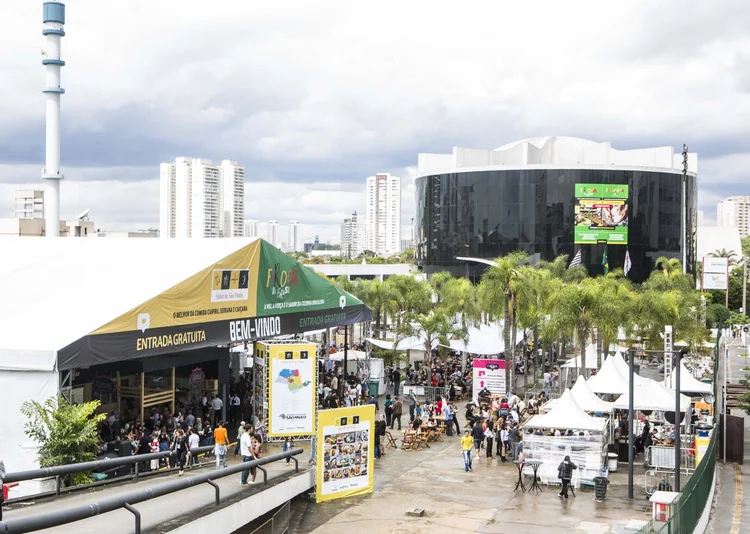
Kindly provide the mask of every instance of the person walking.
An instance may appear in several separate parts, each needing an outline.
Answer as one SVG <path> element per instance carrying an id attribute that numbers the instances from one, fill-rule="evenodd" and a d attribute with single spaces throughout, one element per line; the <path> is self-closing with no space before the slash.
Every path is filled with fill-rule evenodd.
<path id="1" fill-rule="evenodd" d="M 412 391 L 409 395 L 409 409 L 410 423 L 414 422 L 415 416 L 415 412 L 417 405 L 417 400 L 415 395 Z"/>
<path id="2" fill-rule="evenodd" d="M 457 414 L 457 409 L 455 403 L 451 403 L 450 405 L 453 416 L 452 420 L 454 424 L 456 431 L 456 435 L 459 436 L 461 435 L 461 430 Z"/>
<path id="3" fill-rule="evenodd" d="M 447 404 L 444 410 L 445 423 L 446 433 L 447 436 L 453 436 L 453 421 L 454 415 L 452 407 L 450 404 Z"/>
<path id="4" fill-rule="evenodd" d="M 253 460 L 252 443 L 251 430 L 254 428 L 249 424 L 245 424 L 244 431 L 240 439 L 240 453 L 242 457 L 242 462 L 249 462 Z M 249 470 L 243 470 L 241 473 L 241 479 L 240 483 L 243 487 L 248 485 L 248 480 Z"/>
<path id="5" fill-rule="evenodd" d="M 398 423 L 398 429 L 401 430 L 401 422 L 402 412 L 403 408 L 402 403 L 399 397 L 396 397 L 393 406 L 393 410 L 390 429 L 394 429 L 395 424 Z"/>
<path id="6" fill-rule="evenodd" d="M 471 434 L 474 441 L 474 445 L 476 452 L 476 457 L 475 459 L 479 460 L 479 454 L 484 438 L 484 430 L 482 422 L 478 419 L 475 423 L 471 431 Z"/>
<path id="7" fill-rule="evenodd" d="M 483 428 L 485 441 L 486 455 L 487 459 L 493 459 L 493 437 L 494 435 L 492 427 L 485 422 L 483 424 Z"/>
<path id="8" fill-rule="evenodd" d="M 577 469 L 577 465 L 572 462 L 569 455 L 566 455 L 563 461 L 558 467 L 558 478 L 560 478 L 562 482 L 562 487 L 561 491 L 558 495 L 558 497 L 568 499 L 568 489 L 570 485 L 572 477 L 572 473 L 574 469 Z"/>
<path id="9" fill-rule="evenodd" d="M 511 460 L 514 461 L 518 459 L 518 451 L 520 440 L 520 433 L 517 425 L 514 423 L 508 434 L 508 441 L 510 445 L 511 456 Z M 507 455 L 507 449 L 506 452 Z"/>
<path id="10" fill-rule="evenodd" d="M 390 394 L 387 394 L 385 399 L 384 404 L 385 417 L 386 425 L 392 428 L 392 422 L 393 408 L 394 402 Z"/>
<path id="11" fill-rule="evenodd" d="M 186 462 L 189 458 L 190 454 L 189 449 L 189 443 L 184 431 L 182 428 L 177 428 L 176 435 L 173 445 L 173 451 L 177 459 L 179 466 L 178 476 L 182 476 L 183 475 Z"/>
<path id="12" fill-rule="evenodd" d="M 224 421 L 220 420 L 217 427 L 214 431 L 214 453 L 216 457 L 216 470 L 218 470 L 222 467 L 226 468 L 227 464 L 226 457 L 228 444 L 229 446 L 227 431 L 224 425 Z"/>
<path id="13" fill-rule="evenodd" d="M 241 421 L 238 427 L 237 432 L 236 445 L 234 453 L 234 456 L 238 456 L 240 452 L 241 438 L 245 431 L 245 421 Z"/>
<path id="14" fill-rule="evenodd" d="M 508 462 L 506 457 L 508 454 L 510 449 L 509 446 L 509 432 L 507 424 L 503 424 L 499 434 L 500 434 L 500 439 L 498 443 L 498 453 L 500 456 L 502 462 Z"/>
<path id="15" fill-rule="evenodd" d="M 399 389 L 401 377 L 398 367 L 396 367 L 393 372 L 392 376 L 394 389 L 394 393 L 393 394 L 394 398 L 397 398 L 399 394 Z"/>
<path id="16" fill-rule="evenodd" d="M 465 467 L 465 471 L 467 472 L 472 470 L 472 448 L 474 444 L 474 440 L 470 434 L 469 430 L 466 430 L 461 440 L 462 453 Z"/>

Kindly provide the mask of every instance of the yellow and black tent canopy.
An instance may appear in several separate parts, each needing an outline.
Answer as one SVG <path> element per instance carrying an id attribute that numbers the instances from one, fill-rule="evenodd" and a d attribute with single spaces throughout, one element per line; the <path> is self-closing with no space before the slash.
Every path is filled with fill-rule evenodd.
<path id="1" fill-rule="evenodd" d="M 350 294 L 341 290 L 263 240 L 256 240 L 107 323 L 58 351 L 58 369 L 63 370 L 179 352 L 199 348 L 253 340 L 372 320 L 372 310 Z"/>

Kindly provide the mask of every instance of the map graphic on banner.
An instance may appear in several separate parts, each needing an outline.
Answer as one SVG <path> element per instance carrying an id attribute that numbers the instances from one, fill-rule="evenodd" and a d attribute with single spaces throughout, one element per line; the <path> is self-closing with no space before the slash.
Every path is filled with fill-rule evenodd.
<path id="1" fill-rule="evenodd" d="M 629 208 L 628 204 L 629 186 L 621 184 L 575 184 L 575 219 L 574 240 L 575 244 L 595 244 L 628 245 Z"/>
<path id="2" fill-rule="evenodd" d="M 373 492 L 374 484 L 374 432 L 375 410 L 374 404 L 355 407 L 318 411 L 318 432 L 316 502 L 321 502 Z"/>
<path id="3" fill-rule="evenodd" d="M 505 372 L 506 364 L 505 360 L 493 359 L 475 359 L 473 362 L 473 401 L 477 401 L 479 391 L 485 388 L 493 394 L 499 395 L 503 395 L 507 394 L 506 387 L 506 376 Z"/>
<path id="4" fill-rule="evenodd" d="M 312 435 L 314 431 L 316 400 L 315 379 L 316 345 L 308 343 L 268 344 L 268 371 L 269 391 L 268 414 L 268 435 L 274 437 Z"/>

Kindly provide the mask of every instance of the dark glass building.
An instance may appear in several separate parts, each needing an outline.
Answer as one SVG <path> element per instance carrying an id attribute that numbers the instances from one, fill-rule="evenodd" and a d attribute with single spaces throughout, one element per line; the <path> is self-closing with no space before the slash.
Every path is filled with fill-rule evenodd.
<path id="1" fill-rule="evenodd" d="M 679 258 L 693 273 L 696 260 L 696 205 L 697 175 L 689 171 L 683 180 L 681 154 L 676 157 L 670 147 L 635 151 L 617 151 L 605 144 L 570 138 L 540 138 L 511 144 L 494 151 L 471 150 L 468 156 L 455 149 L 453 155 L 421 155 L 419 175 L 416 181 L 417 262 L 426 273 L 448 270 L 459 276 L 478 277 L 487 265 L 456 259 L 462 257 L 493 259 L 516 250 L 526 251 L 534 261 L 551 260 L 565 253 L 571 260 L 580 248 L 583 262 L 591 275 L 602 274 L 605 250 L 610 270 L 624 267 L 627 251 L 632 265 L 628 277 L 637 282 L 647 279 L 659 256 Z M 592 164 L 569 163 L 571 154 L 583 160 L 594 160 Z M 449 163 L 452 159 L 452 170 L 443 172 L 429 172 Z M 475 165 L 483 156 L 486 151 L 489 165 Z M 515 162 L 519 152 L 524 159 L 540 163 Z M 468 159 L 468 165 L 454 164 Z M 638 165 L 642 159 L 651 165 Z M 690 154 L 689 161 L 693 165 L 694 154 Z M 493 165 L 498 158 L 506 162 Z M 676 160 L 681 168 L 672 168 Z M 661 159 L 665 168 L 657 166 Z"/>

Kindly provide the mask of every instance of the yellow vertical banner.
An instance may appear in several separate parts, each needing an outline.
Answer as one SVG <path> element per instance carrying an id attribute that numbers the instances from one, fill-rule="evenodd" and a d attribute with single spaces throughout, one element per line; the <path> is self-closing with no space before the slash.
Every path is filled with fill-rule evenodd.
<path id="1" fill-rule="evenodd" d="M 266 344 L 268 359 L 267 377 L 269 390 L 267 421 L 268 425 L 268 436 L 275 437 L 310 436 L 315 433 L 315 417 L 317 404 L 316 377 L 316 357 L 317 345 L 310 343 L 290 342 L 292 343 Z"/>
<path id="2" fill-rule="evenodd" d="M 317 478 L 316 501 L 321 502 L 370 493 L 374 487 L 374 437 L 375 409 L 374 404 L 354 407 L 318 411 L 317 450 Z"/>

